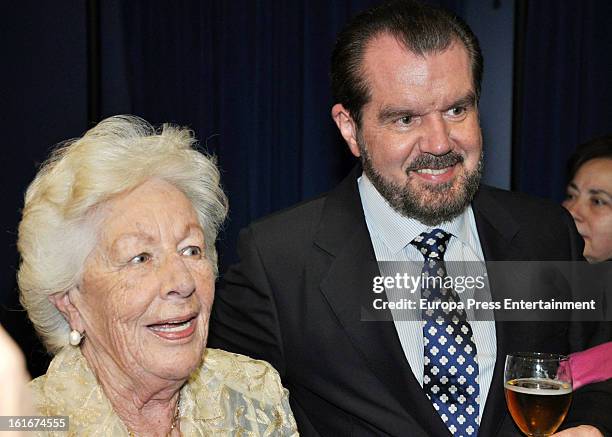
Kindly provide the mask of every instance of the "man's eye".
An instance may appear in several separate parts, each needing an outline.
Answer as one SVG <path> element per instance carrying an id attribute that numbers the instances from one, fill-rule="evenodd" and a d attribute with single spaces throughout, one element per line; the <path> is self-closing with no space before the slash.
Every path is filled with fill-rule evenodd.
<path id="1" fill-rule="evenodd" d="M 142 253 L 138 255 L 137 255 L 130 260 L 129 263 L 132 264 L 141 264 L 146 262 L 150 260 L 151 259 L 151 255 L 147 253 Z"/>
<path id="2" fill-rule="evenodd" d="M 591 203 L 596 206 L 602 206 L 607 205 L 607 202 L 604 200 L 600 198 L 596 198 L 595 196 L 595 198 L 591 198 Z"/>
<path id="3" fill-rule="evenodd" d="M 464 115 L 466 111 L 466 108 L 461 106 L 460 106 L 449 109 L 447 112 L 448 114 L 449 115 L 453 117 L 458 117 Z"/>
<path id="4" fill-rule="evenodd" d="M 185 256 L 197 257 L 201 256 L 202 252 L 201 248 L 196 246 L 189 246 L 182 250 L 181 254 Z"/>

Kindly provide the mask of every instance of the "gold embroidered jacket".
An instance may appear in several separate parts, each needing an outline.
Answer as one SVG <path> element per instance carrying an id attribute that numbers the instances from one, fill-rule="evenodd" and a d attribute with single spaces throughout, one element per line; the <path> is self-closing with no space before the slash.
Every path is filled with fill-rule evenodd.
<path id="1" fill-rule="evenodd" d="M 180 430 L 183 436 L 298 436 L 297 429 L 288 401 L 288 391 L 282 387 L 278 373 L 266 362 L 216 349 L 206 349 L 202 363 L 181 390 L 179 413 Z M 115 413 L 79 348 L 65 347 L 52 361 L 46 374 L 30 382 L 37 414 L 48 416 L 69 416 L 69 433 L 47 431 L 34 434 L 41 436 L 128 436 L 127 428 Z"/>

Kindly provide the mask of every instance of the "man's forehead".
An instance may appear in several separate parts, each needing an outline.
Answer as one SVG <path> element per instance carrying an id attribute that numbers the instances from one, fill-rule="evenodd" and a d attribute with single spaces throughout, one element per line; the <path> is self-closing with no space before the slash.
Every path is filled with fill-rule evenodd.
<path id="1" fill-rule="evenodd" d="M 381 61 L 388 63 L 398 62 L 407 57 L 417 60 L 424 60 L 444 53 L 451 50 L 456 50 L 461 51 L 469 64 L 469 53 L 464 43 L 457 38 L 453 38 L 449 44 L 433 50 L 424 52 L 418 52 L 411 49 L 401 38 L 386 32 L 382 32 L 370 38 L 365 46 L 362 63 L 362 68 L 370 68 L 375 65 L 379 65 Z"/>
<path id="2" fill-rule="evenodd" d="M 452 100 L 463 98 L 470 93 L 475 94 L 470 61 L 468 53 L 461 41 L 453 43 L 447 48 L 441 51 L 423 54 L 416 54 L 408 49 L 393 36 L 386 34 L 377 37 L 371 41 L 366 50 L 362 66 L 362 76 L 368 89 L 371 98 L 384 95 L 388 98 L 410 100 L 418 97 L 420 101 L 430 98 L 443 105 L 442 99 L 452 104 Z"/>

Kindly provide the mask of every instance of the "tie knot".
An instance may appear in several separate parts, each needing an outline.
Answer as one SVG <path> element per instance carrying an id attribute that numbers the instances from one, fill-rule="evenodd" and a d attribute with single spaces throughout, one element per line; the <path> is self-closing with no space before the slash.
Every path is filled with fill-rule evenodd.
<path id="1" fill-rule="evenodd" d="M 448 242 L 453 235 L 439 228 L 436 228 L 429 232 L 423 232 L 409 243 L 417 247 L 417 248 L 426 259 L 433 259 L 444 260 L 444 254 L 446 250 Z"/>

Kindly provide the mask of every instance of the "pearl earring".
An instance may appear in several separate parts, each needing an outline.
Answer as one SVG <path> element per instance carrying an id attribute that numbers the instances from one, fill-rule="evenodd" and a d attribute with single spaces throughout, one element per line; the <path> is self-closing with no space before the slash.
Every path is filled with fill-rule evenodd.
<path id="1" fill-rule="evenodd" d="M 80 343 L 82 338 L 83 338 L 82 334 L 78 331 L 73 329 L 70 333 L 69 336 L 69 343 L 73 346 L 78 346 Z"/>

